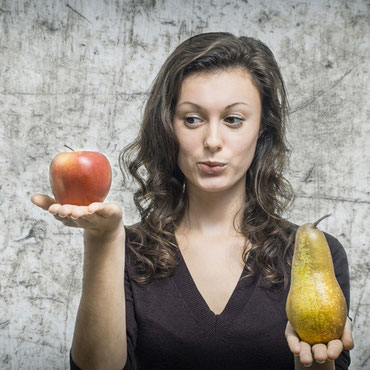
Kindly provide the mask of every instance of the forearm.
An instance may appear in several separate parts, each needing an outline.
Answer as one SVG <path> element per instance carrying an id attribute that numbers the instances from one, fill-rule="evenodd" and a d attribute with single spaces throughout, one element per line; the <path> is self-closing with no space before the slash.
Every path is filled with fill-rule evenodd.
<path id="1" fill-rule="evenodd" d="M 123 227 L 109 238 L 94 238 L 85 231 L 84 242 L 85 246 L 84 259 L 82 294 L 77 316 L 72 346 L 72 357 L 76 364 L 83 369 L 122 369 L 126 361 L 127 354 L 125 308 L 124 278 L 125 246 L 125 235 Z"/>

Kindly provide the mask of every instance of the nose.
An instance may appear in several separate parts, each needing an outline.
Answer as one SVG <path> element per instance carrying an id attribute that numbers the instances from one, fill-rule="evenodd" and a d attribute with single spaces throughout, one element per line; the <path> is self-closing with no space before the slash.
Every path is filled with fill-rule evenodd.
<path id="1" fill-rule="evenodd" d="M 215 121 L 213 122 L 209 122 L 208 128 L 205 135 L 204 144 L 205 148 L 208 148 L 212 153 L 221 149 L 223 144 L 222 145 L 221 129 L 219 123 Z"/>

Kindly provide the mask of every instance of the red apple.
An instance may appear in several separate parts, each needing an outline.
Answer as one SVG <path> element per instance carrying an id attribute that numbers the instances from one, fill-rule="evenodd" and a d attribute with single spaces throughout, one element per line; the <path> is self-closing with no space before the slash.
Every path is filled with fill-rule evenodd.
<path id="1" fill-rule="evenodd" d="M 87 151 L 63 152 L 55 156 L 50 166 L 50 180 L 52 191 L 57 202 L 61 204 L 70 204 L 82 206 L 86 206 L 94 202 L 102 202 L 106 197 L 110 189 L 112 178 L 112 172 L 110 164 L 107 158 L 99 152 Z"/>

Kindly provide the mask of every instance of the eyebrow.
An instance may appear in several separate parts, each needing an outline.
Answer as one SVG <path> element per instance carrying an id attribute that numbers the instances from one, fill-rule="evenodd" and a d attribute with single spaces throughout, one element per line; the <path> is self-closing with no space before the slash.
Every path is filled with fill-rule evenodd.
<path id="1" fill-rule="evenodd" d="M 186 101 L 181 103 L 177 106 L 180 106 L 184 104 L 188 104 L 194 106 L 199 109 L 201 109 L 203 108 L 199 105 L 195 103 Z M 237 102 L 233 103 L 225 107 L 225 109 L 228 109 L 234 106 L 239 104 L 248 105 L 247 103 L 243 102 Z"/>

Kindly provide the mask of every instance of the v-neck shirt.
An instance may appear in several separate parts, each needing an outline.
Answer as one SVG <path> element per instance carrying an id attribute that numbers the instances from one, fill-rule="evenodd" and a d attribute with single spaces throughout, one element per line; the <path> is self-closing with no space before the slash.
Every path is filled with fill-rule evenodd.
<path id="1" fill-rule="evenodd" d="M 251 278 L 244 278 L 247 272 L 245 267 L 242 272 L 240 278 L 231 295 L 225 307 L 221 313 L 215 314 L 209 307 L 196 285 L 184 259 L 180 253 L 180 262 L 171 277 L 173 281 L 176 290 L 185 303 L 190 313 L 195 317 L 198 322 L 200 327 L 204 330 L 204 333 L 217 334 L 221 331 L 226 329 L 229 323 L 237 317 L 241 312 L 242 308 L 246 306 L 251 297 L 254 290 L 256 288 L 255 279 Z"/>
<path id="2" fill-rule="evenodd" d="M 127 361 L 124 370 L 238 370 L 283 370 L 294 370 L 294 358 L 288 347 L 284 334 L 287 321 L 285 305 L 289 287 L 285 290 L 267 289 L 261 276 L 245 277 L 247 272 L 245 268 L 223 311 L 219 315 L 212 312 L 199 291 L 179 251 L 179 262 L 170 277 L 155 279 L 144 285 L 138 284 L 132 280 L 127 258 L 129 253 L 128 242 L 126 236 L 126 255 L 125 278 L 127 349 Z M 337 279 L 344 293 L 349 308 L 349 279 L 347 258 L 343 246 L 331 235 L 325 233 L 332 255 Z M 336 369 L 347 370 L 350 360 L 348 351 L 344 351 L 336 361 Z M 72 370 L 78 368 L 70 357 Z"/>
<path id="3" fill-rule="evenodd" d="M 236 370 L 240 369 L 267 370 L 271 369 L 284 370 L 294 369 L 294 358 L 288 347 L 284 334 L 287 321 L 285 305 L 289 287 L 285 290 L 267 289 L 261 276 L 245 277 L 248 270 L 244 269 L 238 282 L 223 311 L 219 315 L 212 312 L 197 287 L 180 252 L 179 263 L 170 277 L 157 279 L 145 285 L 140 285 L 132 281 L 127 266 L 125 275 L 128 359 L 125 369 L 139 369 Z M 337 278 L 349 303 L 349 283 L 347 258 L 344 249 L 336 239 L 326 234 L 332 254 Z M 346 350 L 336 362 L 337 369 L 348 369 L 349 356 Z"/>

